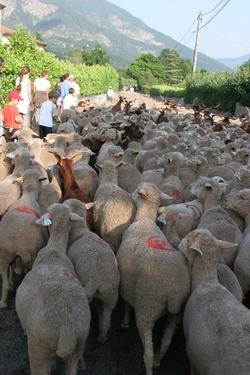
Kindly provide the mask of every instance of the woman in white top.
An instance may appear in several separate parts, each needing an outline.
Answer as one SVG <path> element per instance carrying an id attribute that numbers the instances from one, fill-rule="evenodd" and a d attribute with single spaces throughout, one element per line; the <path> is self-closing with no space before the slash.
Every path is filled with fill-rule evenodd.
<path id="1" fill-rule="evenodd" d="M 33 103 L 38 107 L 40 107 L 44 101 L 48 99 L 48 94 L 50 90 L 51 86 L 50 81 L 49 83 L 48 77 L 49 75 L 47 70 L 43 70 L 41 74 L 41 77 L 36 78 L 34 82 L 34 92 Z"/>
<path id="2" fill-rule="evenodd" d="M 17 106 L 23 120 L 23 127 L 30 127 L 30 111 L 31 111 L 33 107 L 32 102 L 32 97 L 31 82 L 29 78 L 30 70 L 31 69 L 27 66 L 26 66 L 22 68 L 22 69 L 20 77 L 16 79 L 16 84 L 17 90 L 22 98 L 23 98 L 23 100 L 19 102 Z"/>

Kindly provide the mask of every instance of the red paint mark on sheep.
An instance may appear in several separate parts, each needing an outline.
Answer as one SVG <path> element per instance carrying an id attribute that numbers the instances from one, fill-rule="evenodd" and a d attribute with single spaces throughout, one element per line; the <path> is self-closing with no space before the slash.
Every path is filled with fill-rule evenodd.
<path id="1" fill-rule="evenodd" d="M 63 272 L 64 276 L 69 280 L 75 282 L 80 285 L 81 285 L 80 281 L 79 280 L 75 274 L 69 270 L 68 269 L 64 269 Z"/>
<path id="2" fill-rule="evenodd" d="M 93 179 L 95 179 L 97 176 L 96 172 L 93 170 L 91 171 L 90 172 L 90 173 Z"/>
<path id="3" fill-rule="evenodd" d="M 84 241 L 90 243 L 96 243 L 106 247 L 110 248 L 110 250 L 111 250 L 110 246 L 103 240 L 99 237 L 100 238 L 92 237 L 93 236 L 84 237 L 84 234 L 81 234 L 77 236 L 76 237 L 74 241 L 75 242 L 83 238 L 84 238 Z"/>
<path id="4" fill-rule="evenodd" d="M 186 203 L 186 204 L 183 205 L 188 209 L 191 210 L 193 214 L 197 219 L 200 218 L 200 217 L 202 214 L 199 208 L 194 205 Z"/>
<path id="5" fill-rule="evenodd" d="M 150 249 L 160 250 L 164 250 L 172 252 L 173 252 L 177 251 L 165 240 L 159 236 L 152 236 L 147 239 L 146 242 L 147 247 L 152 248 Z"/>
<path id="6" fill-rule="evenodd" d="M 110 196 L 112 198 L 129 198 L 130 196 L 130 194 L 124 191 L 115 191 L 111 193 Z"/>
<path id="7" fill-rule="evenodd" d="M 21 206 L 14 209 L 19 212 L 23 212 L 29 214 L 33 214 L 38 218 L 42 217 L 41 216 L 40 213 L 33 209 L 25 206 Z"/>
<path id="8" fill-rule="evenodd" d="M 180 199 L 180 192 L 177 190 L 172 190 L 171 193 L 172 197 L 178 200 Z"/>

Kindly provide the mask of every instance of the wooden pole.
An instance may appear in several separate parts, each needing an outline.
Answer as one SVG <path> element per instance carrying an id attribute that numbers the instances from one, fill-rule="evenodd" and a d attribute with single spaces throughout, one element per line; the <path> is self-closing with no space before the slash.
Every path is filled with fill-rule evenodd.
<path id="1" fill-rule="evenodd" d="M 198 48 L 198 44 L 200 28 L 200 24 L 202 20 L 202 13 L 200 12 L 198 17 L 198 21 L 196 35 L 195 47 L 194 51 L 193 62 L 193 67 L 192 71 L 194 74 L 196 70 L 197 60 Z"/>

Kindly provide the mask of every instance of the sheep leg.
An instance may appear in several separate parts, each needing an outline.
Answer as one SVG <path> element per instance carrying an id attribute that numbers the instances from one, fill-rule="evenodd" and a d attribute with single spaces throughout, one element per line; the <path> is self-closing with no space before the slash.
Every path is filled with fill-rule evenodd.
<path id="1" fill-rule="evenodd" d="M 152 375 L 153 373 L 153 361 L 154 353 L 153 349 L 152 332 L 153 328 L 152 323 L 150 323 L 146 325 L 142 325 L 139 323 L 137 318 L 137 325 L 142 342 L 144 349 L 144 356 L 143 356 L 146 369 L 146 375 Z"/>
<path id="2" fill-rule="evenodd" d="M 85 346 L 83 341 L 78 341 L 74 352 L 67 360 L 67 369 L 66 374 L 69 375 L 77 375 L 77 373 L 78 367 L 81 371 L 85 371 L 87 368 L 84 362 L 83 356 L 84 346 Z"/>
<path id="3" fill-rule="evenodd" d="M 160 364 L 161 360 L 168 349 L 171 343 L 173 335 L 179 322 L 181 321 L 181 314 L 177 314 L 175 315 L 171 315 L 170 320 L 167 325 L 164 331 L 163 337 L 162 338 L 160 347 L 157 352 L 154 359 L 154 368 L 158 368 Z"/>
<path id="4" fill-rule="evenodd" d="M 50 375 L 51 371 L 53 367 L 54 361 L 50 359 L 42 359 L 30 356 L 29 355 L 30 367 L 30 371 L 31 375 Z"/>
<path id="5" fill-rule="evenodd" d="M 2 265 L 1 269 L 2 285 L 2 297 L 0 303 L 0 308 L 7 308 L 7 298 L 9 290 L 9 284 L 8 273 L 9 265 L 5 264 L 6 265 Z"/>
<path id="6" fill-rule="evenodd" d="M 114 307 L 109 305 L 102 301 L 97 300 L 95 301 L 98 315 L 98 317 L 99 335 L 97 339 L 99 343 L 103 343 L 107 341 L 107 334 L 111 324 L 111 314 L 113 310 Z"/>
<path id="7" fill-rule="evenodd" d="M 130 316 L 131 306 L 126 301 L 125 308 L 124 317 L 121 324 L 121 328 L 126 329 L 128 329 L 130 324 Z"/>
<path id="8" fill-rule="evenodd" d="M 12 291 L 13 291 L 13 271 L 12 267 L 9 267 L 9 279 L 8 277 L 9 285 L 9 290 Z"/>

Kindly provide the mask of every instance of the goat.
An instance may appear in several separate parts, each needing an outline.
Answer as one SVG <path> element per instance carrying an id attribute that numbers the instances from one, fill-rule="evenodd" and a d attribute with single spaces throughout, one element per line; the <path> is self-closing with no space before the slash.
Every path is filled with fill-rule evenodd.
<path id="1" fill-rule="evenodd" d="M 165 110 L 161 110 L 163 111 L 160 111 L 160 113 L 156 121 L 156 124 L 159 124 L 163 122 L 169 122 L 169 121 L 166 115 L 165 114 Z"/>
<path id="2" fill-rule="evenodd" d="M 129 115 L 130 114 L 131 104 L 134 100 L 128 101 L 129 100 L 125 100 L 125 102 L 124 111 L 125 115 Z"/>
<path id="3" fill-rule="evenodd" d="M 62 196 L 59 203 L 61 203 L 68 199 L 77 199 L 85 203 L 90 203 L 91 201 L 87 195 L 83 193 L 76 181 L 74 173 L 73 164 L 73 160 L 66 157 L 63 157 L 58 153 L 54 151 L 49 151 L 54 153 L 57 160 L 59 171 L 59 175 L 63 181 L 62 192 Z M 87 212 L 87 225 L 90 230 L 92 229 L 92 211 L 89 209 Z"/>
<path id="4" fill-rule="evenodd" d="M 119 96 L 119 100 L 111 109 L 112 112 L 117 112 L 121 111 L 121 105 L 124 101 L 126 99 L 122 96 Z"/>

